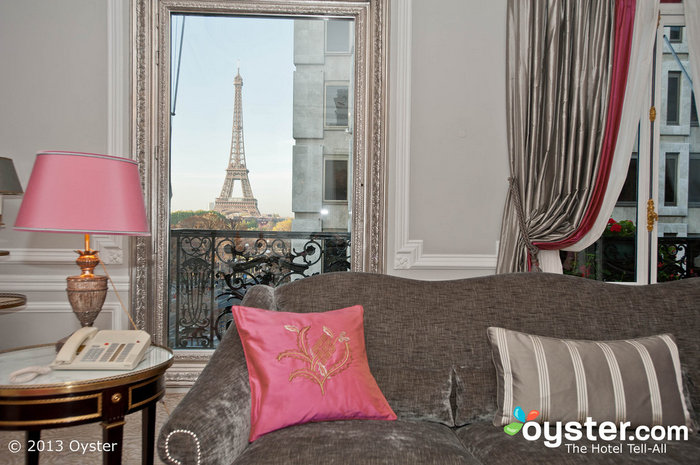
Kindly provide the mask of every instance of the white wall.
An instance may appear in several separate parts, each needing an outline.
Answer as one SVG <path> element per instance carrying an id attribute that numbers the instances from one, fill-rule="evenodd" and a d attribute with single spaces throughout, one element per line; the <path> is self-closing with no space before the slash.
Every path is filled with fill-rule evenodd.
<path id="1" fill-rule="evenodd" d="M 508 178 L 505 105 L 506 1 L 452 0 L 396 0 L 391 3 L 390 78 L 389 209 L 387 271 L 392 274 L 423 279 L 447 279 L 495 273 L 496 254 Z"/>
<path id="2" fill-rule="evenodd" d="M 26 188 L 36 153 L 42 150 L 65 150 L 130 155 L 114 152 L 128 146 L 128 121 L 129 71 L 129 0 L 96 1 L 92 0 L 24 0 L 0 2 L 0 156 L 12 157 L 22 185 Z M 3 216 L 6 227 L 0 231 L 0 249 L 11 250 L 11 256 L 0 257 L 0 292 L 18 292 L 27 295 L 28 305 L 22 308 L 0 311 L 0 349 L 23 345 L 52 342 L 80 327 L 71 311 L 65 292 L 65 277 L 80 272 L 73 262 L 77 256 L 72 250 L 84 248 L 81 235 L 18 232 L 12 229 L 22 197 L 5 198 Z M 127 240 L 101 235 L 93 244 L 111 264 L 108 269 L 128 306 Z M 96 323 L 102 328 L 124 327 L 124 318 L 112 290 Z M 110 49 L 110 36 L 120 41 L 120 48 L 127 51 L 115 58 Z M 121 30 L 114 31 L 116 17 Z"/>

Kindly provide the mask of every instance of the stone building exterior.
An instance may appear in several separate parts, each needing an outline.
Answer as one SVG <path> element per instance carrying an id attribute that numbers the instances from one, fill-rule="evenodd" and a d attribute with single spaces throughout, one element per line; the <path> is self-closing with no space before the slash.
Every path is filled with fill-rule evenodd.
<path id="1" fill-rule="evenodd" d="M 700 129 L 698 125 L 697 111 L 693 111 L 694 99 L 690 73 L 686 27 L 665 27 L 664 34 L 668 42 L 664 41 L 661 78 L 662 101 L 660 119 L 659 178 L 659 236 L 700 237 Z M 672 54 L 669 44 L 673 47 L 677 55 Z"/>
<path id="2" fill-rule="evenodd" d="M 685 237 L 696 238 L 700 237 L 700 131 L 690 77 L 686 72 L 690 73 L 686 28 L 680 26 L 668 27 L 663 29 L 666 39 L 659 46 L 663 47 L 660 80 L 660 104 L 657 110 L 660 132 L 657 176 L 659 193 L 656 208 L 658 215 L 658 236 L 663 237 Z M 612 215 L 617 220 L 630 220 L 636 223 L 636 173 L 638 168 L 637 153 L 633 152 L 627 180 L 619 201 Z M 670 47 L 676 52 L 674 56 Z M 634 147 L 638 147 L 637 140 Z"/>
<path id="3" fill-rule="evenodd" d="M 293 137 L 295 141 L 292 156 L 293 185 L 292 200 L 293 221 L 292 231 L 319 232 L 350 232 L 351 194 L 352 190 L 353 116 L 354 46 L 354 24 L 352 20 L 331 19 L 327 20 L 295 20 L 294 31 Z"/>

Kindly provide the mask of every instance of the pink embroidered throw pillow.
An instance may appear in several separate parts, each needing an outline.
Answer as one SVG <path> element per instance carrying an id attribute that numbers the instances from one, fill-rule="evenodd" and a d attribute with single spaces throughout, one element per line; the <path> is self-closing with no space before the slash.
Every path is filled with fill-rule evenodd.
<path id="1" fill-rule="evenodd" d="M 365 348 L 363 320 L 363 307 L 357 306 L 321 313 L 298 313 L 280 312 L 237 306 L 233 306 L 232 312 L 243 346 L 248 367 L 251 392 L 251 442 L 269 432 L 288 426 L 310 422 L 357 419 L 393 420 L 397 418 L 379 388 L 369 369 Z"/>

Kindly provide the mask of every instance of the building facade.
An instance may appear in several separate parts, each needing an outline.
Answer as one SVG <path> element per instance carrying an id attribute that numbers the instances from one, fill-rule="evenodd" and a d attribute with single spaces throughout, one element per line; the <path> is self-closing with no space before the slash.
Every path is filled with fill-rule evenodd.
<path id="1" fill-rule="evenodd" d="M 295 20 L 294 33 L 293 137 L 295 142 L 293 153 L 292 231 L 327 232 L 350 232 L 353 137 L 354 25 L 353 20 L 331 19 L 327 20 Z"/>

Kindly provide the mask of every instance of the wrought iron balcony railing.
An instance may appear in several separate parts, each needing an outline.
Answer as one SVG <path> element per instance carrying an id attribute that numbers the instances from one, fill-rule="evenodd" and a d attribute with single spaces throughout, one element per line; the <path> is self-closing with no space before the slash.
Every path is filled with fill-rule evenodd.
<path id="1" fill-rule="evenodd" d="M 248 231 L 182 229 L 175 229 L 171 231 L 170 264 L 169 339 L 172 348 L 215 348 L 231 321 L 230 306 L 240 303 L 248 288 L 257 284 L 276 286 L 295 280 L 322 273 L 350 270 L 350 233 Z"/>

